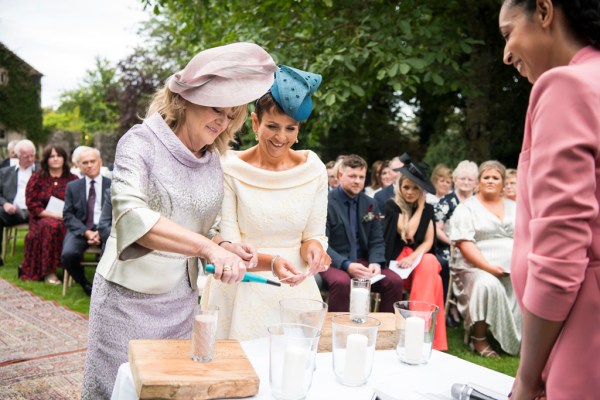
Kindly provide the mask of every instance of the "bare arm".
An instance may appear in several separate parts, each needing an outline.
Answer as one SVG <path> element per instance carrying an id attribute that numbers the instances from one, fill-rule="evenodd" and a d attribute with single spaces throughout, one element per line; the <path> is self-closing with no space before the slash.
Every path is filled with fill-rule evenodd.
<path id="1" fill-rule="evenodd" d="M 522 308 L 522 325 L 523 329 L 522 336 L 521 357 L 516 379 L 513 387 L 511 399 L 517 400 L 524 399 L 532 399 L 541 394 L 543 390 L 543 383 L 541 379 L 542 373 L 552 349 L 561 331 L 564 321 L 550 321 L 539 317 L 531 313 L 526 308 Z"/>
<path id="2" fill-rule="evenodd" d="M 439 241 L 448 245 L 450 245 L 450 240 L 445 231 L 445 223 L 443 222 L 436 222 L 436 236 Z"/>
<path id="3" fill-rule="evenodd" d="M 408 222 L 407 235 L 407 240 L 413 240 L 414 236 L 418 229 L 425 204 L 425 194 L 422 192 L 418 200 L 418 204 L 417 208 L 415 212 L 409 220 Z"/>
<path id="4" fill-rule="evenodd" d="M 505 274 L 503 270 L 498 266 L 492 265 L 488 263 L 488 262 L 477 247 L 476 244 L 470 241 L 463 240 L 461 241 L 457 241 L 456 245 L 465 259 L 472 265 L 476 267 L 492 274 L 496 276 L 501 276 Z"/>

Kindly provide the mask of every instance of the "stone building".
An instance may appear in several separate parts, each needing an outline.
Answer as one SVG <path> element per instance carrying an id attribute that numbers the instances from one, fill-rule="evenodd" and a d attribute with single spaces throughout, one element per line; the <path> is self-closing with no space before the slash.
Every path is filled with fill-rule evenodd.
<path id="1" fill-rule="evenodd" d="M 0 42 L 0 154 L 3 159 L 6 155 L 6 146 L 9 141 L 27 138 L 36 141 L 42 137 L 41 79 L 43 75 Z"/>

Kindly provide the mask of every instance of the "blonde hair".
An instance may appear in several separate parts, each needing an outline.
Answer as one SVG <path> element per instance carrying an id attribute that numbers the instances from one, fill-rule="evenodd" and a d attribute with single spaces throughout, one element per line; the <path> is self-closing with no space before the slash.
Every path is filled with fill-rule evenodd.
<path id="1" fill-rule="evenodd" d="M 434 169 L 431 175 L 431 180 L 434 184 L 440 178 L 446 178 L 452 180 L 452 169 L 450 169 L 447 165 L 443 164 L 437 164 Z"/>
<path id="2" fill-rule="evenodd" d="M 394 195 L 393 200 L 399 207 L 404 217 L 403 222 L 401 229 L 400 235 L 403 241 L 407 242 L 408 223 L 410 219 L 414 213 L 414 207 L 410 204 L 406 202 L 402 195 L 401 188 L 403 180 L 410 180 L 409 178 L 401 174 L 400 174 L 394 186 Z M 422 192 L 423 189 L 419 187 Z"/>
<path id="3" fill-rule="evenodd" d="M 510 169 L 506 169 L 506 177 L 507 179 L 513 177 L 515 177 L 516 179 L 517 174 L 517 170 L 512 168 L 508 168 Z"/>
<path id="4" fill-rule="evenodd" d="M 178 94 L 174 93 L 165 86 L 156 92 L 149 106 L 146 114 L 146 118 L 155 113 L 159 113 L 173 132 L 177 132 L 185 120 L 185 113 L 187 101 Z M 241 106 L 232 107 L 233 113 L 233 119 L 228 125 L 224 132 L 218 136 L 212 144 L 207 147 L 208 152 L 215 150 L 222 154 L 229 149 L 229 143 L 234 142 L 234 134 L 241 129 L 248 115 L 247 106 L 242 104 Z"/>

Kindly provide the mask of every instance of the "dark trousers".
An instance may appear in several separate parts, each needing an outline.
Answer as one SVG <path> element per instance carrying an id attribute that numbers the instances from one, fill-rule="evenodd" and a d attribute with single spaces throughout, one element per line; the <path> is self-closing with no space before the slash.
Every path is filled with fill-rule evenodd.
<path id="1" fill-rule="evenodd" d="M 82 236 L 77 236 L 72 233 L 67 231 L 63 244 L 61 259 L 62 264 L 77 283 L 83 286 L 89 283 L 86 278 L 84 272 L 84 268 L 81 264 L 83 254 L 89 246 L 86 239 Z"/>
<path id="2" fill-rule="evenodd" d="M 29 213 L 25 210 L 22 210 L 22 213 L 10 214 L 6 213 L 4 209 L 0 206 L 0 255 L 2 254 L 3 236 L 3 231 L 5 227 L 9 227 L 28 222 L 28 217 Z"/>
<path id="3" fill-rule="evenodd" d="M 327 271 L 319 273 L 329 290 L 328 311 L 333 312 L 349 312 L 349 302 L 351 278 L 348 273 L 337 268 L 331 267 Z M 394 272 L 384 267 L 381 273 L 387 277 L 372 285 L 371 290 L 381 294 L 380 312 L 394 312 L 393 303 L 402 300 L 403 290 L 403 280 Z"/>

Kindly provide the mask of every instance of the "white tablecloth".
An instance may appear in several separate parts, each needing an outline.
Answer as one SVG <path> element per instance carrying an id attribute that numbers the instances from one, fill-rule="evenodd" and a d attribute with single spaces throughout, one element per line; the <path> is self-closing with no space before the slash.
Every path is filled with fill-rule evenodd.
<path id="1" fill-rule="evenodd" d="M 454 356 L 434 350 L 428 364 L 421 366 L 411 366 L 403 364 L 399 361 L 394 350 L 376 351 L 372 373 L 367 384 L 361 387 L 347 387 L 337 382 L 332 367 L 332 353 L 318 353 L 316 362 L 317 366 L 313 378 L 313 382 L 307 397 L 308 400 L 340 399 L 349 400 L 371 400 L 375 391 L 382 400 L 395 399 L 418 400 L 426 399 L 441 400 L 451 400 L 450 391 L 453 383 L 467 383 L 488 389 L 499 399 L 504 400 L 511 389 L 514 378 L 463 360 Z M 242 342 L 242 346 L 260 379 L 259 393 L 250 399 L 272 399 L 269 386 L 269 342 L 267 338 L 257 340 Z M 125 363 L 120 366 L 111 400 L 135 400 L 137 397 L 129 363 Z"/>

